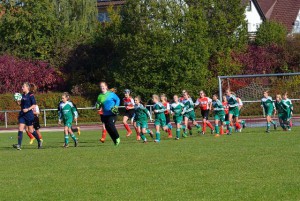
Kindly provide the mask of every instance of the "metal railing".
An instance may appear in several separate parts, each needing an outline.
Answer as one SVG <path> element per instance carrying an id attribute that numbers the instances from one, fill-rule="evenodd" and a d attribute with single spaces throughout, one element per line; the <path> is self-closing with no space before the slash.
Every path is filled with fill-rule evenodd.
<path id="1" fill-rule="evenodd" d="M 19 110 L 4 110 L 0 111 L 0 113 L 4 113 L 4 120 L 5 128 L 8 128 L 8 119 L 9 121 L 8 114 L 11 113 L 18 113 L 21 111 Z M 43 119 L 45 128 L 47 125 L 47 112 L 56 111 L 58 111 L 58 109 L 40 109 L 40 113 L 43 113 Z M 95 107 L 87 107 L 85 108 L 77 108 L 77 110 L 95 110 Z M 148 107 L 151 114 L 152 114 L 153 109 L 152 108 L 153 105 L 148 105 L 145 107 Z M 124 109 L 125 109 L 125 106 L 119 106 L 119 108 Z"/>

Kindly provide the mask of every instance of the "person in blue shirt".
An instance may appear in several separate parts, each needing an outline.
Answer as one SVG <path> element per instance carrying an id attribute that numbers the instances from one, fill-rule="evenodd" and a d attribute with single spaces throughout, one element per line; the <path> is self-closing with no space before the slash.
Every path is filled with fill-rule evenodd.
<path id="1" fill-rule="evenodd" d="M 23 92 L 21 101 L 18 101 L 18 103 L 21 107 L 21 111 L 20 111 L 18 119 L 19 123 L 18 136 L 18 144 L 15 144 L 12 146 L 18 150 L 21 150 L 22 140 L 23 136 L 23 132 L 25 128 L 25 126 L 27 126 L 30 133 L 35 137 L 38 142 L 38 149 L 42 148 L 42 142 L 34 129 L 33 130 L 34 116 L 33 109 L 35 109 L 36 105 L 36 101 L 34 95 L 30 91 L 30 86 L 28 82 L 25 82 L 22 86 L 22 90 Z"/>
<path id="2" fill-rule="evenodd" d="M 119 145 L 120 141 L 119 133 L 118 132 L 115 126 L 116 115 L 118 114 L 118 107 L 120 104 L 120 100 L 118 96 L 113 92 L 108 90 L 108 85 L 104 82 L 100 82 L 101 93 L 99 95 L 97 99 L 96 105 L 96 109 L 102 109 L 101 120 L 104 124 L 108 133 L 115 144 L 117 146 Z"/>

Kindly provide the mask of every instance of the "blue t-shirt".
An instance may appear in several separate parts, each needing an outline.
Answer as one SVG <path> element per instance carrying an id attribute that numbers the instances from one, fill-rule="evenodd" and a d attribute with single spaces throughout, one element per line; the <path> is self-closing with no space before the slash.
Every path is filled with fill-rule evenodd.
<path id="1" fill-rule="evenodd" d="M 33 105 L 36 105 L 36 101 L 34 97 L 33 93 L 30 93 L 30 92 L 26 94 L 22 94 L 21 105 L 21 111 L 20 114 L 23 115 L 33 115 L 33 111 L 31 110 L 25 113 L 22 111 L 23 109 L 27 109 Z"/>
<path id="2" fill-rule="evenodd" d="M 102 107 L 103 115 L 104 116 L 113 115 L 113 114 L 111 110 L 114 106 L 119 106 L 120 104 L 120 100 L 118 96 L 114 93 L 110 91 L 108 91 L 104 94 L 102 93 L 98 96 L 97 103 Z"/>

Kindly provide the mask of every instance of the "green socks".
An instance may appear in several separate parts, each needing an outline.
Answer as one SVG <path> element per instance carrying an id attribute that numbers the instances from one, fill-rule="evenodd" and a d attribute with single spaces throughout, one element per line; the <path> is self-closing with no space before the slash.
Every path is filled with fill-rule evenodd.
<path id="1" fill-rule="evenodd" d="M 180 136 L 180 129 L 177 129 L 176 132 L 176 138 L 179 138 Z"/>
<path id="2" fill-rule="evenodd" d="M 275 121 L 271 121 L 272 124 L 275 125 L 276 125 L 276 122 Z"/>
<path id="3" fill-rule="evenodd" d="M 76 141 L 76 138 L 74 134 L 71 134 L 71 138 L 75 141 L 74 142 Z"/>
<path id="4" fill-rule="evenodd" d="M 215 130 L 216 134 L 219 134 L 219 126 L 217 125 L 215 125 Z"/>
<path id="5" fill-rule="evenodd" d="M 142 133 L 140 133 L 140 136 L 143 141 L 147 141 L 147 140 L 144 134 Z"/>
<path id="6" fill-rule="evenodd" d="M 158 132 L 156 132 L 156 140 L 160 141 L 160 133 Z"/>
<path id="7" fill-rule="evenodd" d="M 64 139 L 65 137 L 65 144 L 68 145 L 69 143 L 69 138 L 68 133 L 66 136 L 66 133 Z"/>
<path id="8" fill-rule="evenodd" d="M 151 133 L 150 129 L 146 129 L 146 133 L 149 134 Z"/>
<path id="9" fill-rule="evenodd" d="M 270 123 L 267 123 L 267 130 L 270 130 Z"/>

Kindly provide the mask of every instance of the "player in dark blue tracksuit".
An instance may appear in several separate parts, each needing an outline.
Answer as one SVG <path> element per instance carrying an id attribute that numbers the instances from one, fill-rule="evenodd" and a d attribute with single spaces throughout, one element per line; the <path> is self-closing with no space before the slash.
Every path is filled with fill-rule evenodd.
<path id="1" fill-rule="evenodd" d="M 35 137 L 38 142 L 38 148 L 41 148 L 42 144 L 36 132 L 33 128 L 34 118 L 33 109 L 34 109 L 36 105 L 36 101 L 33 94 L 30 91 L 30 86 L 27 82 L 22 85 L 23 95 L 22 93 L 22 98 L 20 102 L 17 103 L 21 105 L 21 111 L 20 111 L 18 119 L 19 123 L 18 140 L 18 144 L 13 145 L 13 147 L 19 150 L 21 150 L 22 139 L 23 137 L 23 133 L 25 126 L 27 126 L 29 130 L 30 133 Z"/>

